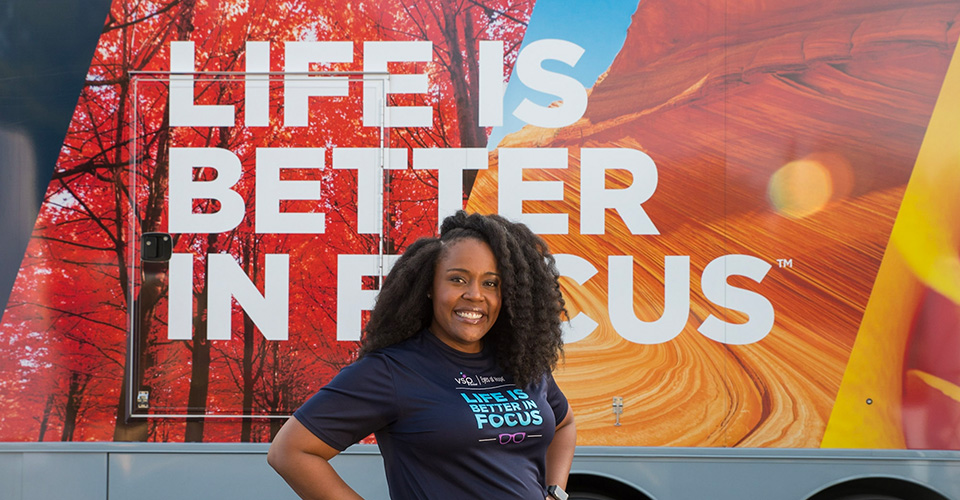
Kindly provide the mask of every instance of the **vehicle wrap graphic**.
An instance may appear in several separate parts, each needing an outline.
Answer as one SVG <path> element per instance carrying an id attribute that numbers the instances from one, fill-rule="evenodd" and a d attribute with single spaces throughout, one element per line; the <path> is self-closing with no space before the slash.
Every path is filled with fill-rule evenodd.
<path id="1" fill-rule="evenodd" d="M 268 441 L 288 414 L 355 357 L 360 329 L 384 271 L 412 240 L 436 232 L 438 219 L 458 207 L 524 221 L 543 237 L 557 256 L 570 321 L 558 382 L 574 407 L 580 445 L 646 446 L 960 448 L 960 264 L 957 73 L 960 2 L 787 0 L 773 4 L 646 0 L 611 13 L 547 1 L 504 0 L 458 1 L 401 0 L 248 2 L 167 0 L 147 4 L 115 0 L 0 325 L 0 441 Z M 150 261 L 143 234 L 170 235 L 171 256 Z M 616 419 L 610 403 L 623 397 L 623 413 Z M 583 68 L 604 60 L 598 74 Z"/>

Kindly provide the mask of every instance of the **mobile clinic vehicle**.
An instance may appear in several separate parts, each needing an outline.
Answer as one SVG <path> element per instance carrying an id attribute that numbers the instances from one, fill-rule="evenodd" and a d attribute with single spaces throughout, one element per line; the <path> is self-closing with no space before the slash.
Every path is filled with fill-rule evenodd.
<path id="1" fill-rule="evenodd" d="M 19 267 L 0 326 L 0 498 L 289 498 L 293 495 L 265 463 L 266 444 L 289 414 L 355 356 L 364 315 L 395 256 L 417 237 L 434 234 L 440 217 L 462 207 L 526 222 L 557 254 L 569 314 L 565 360 L 556 375 L 577 417 L 578 447 L 569 486 L 574 498 L 708 499 L 960 499 L 960 118 L 959 1 L 688 1 L 596 2 L 481 0 L 256 1 L 114 0 L 25 252 L 3 266 Z M 386 496 L 376 446 L 365 442 L 342 453 L 333 464 L 368 499 Z M 34 168 L 5 130 L 3 169 Z M 8 201 L 19 188 L 3 186 Z"/>

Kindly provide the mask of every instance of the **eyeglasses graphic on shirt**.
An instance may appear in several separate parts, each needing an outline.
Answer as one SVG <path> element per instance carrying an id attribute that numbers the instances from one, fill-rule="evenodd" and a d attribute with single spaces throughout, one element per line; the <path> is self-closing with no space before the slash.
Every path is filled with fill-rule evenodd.
<path id="1" fill-rule="evenodd" d="M 489 438 L 479 439 L 479 442 L 483 442 L 498 441 L 502 446 L 510 443 L 514 443 L 518 444 L 522 442 L 527 438 L 539 438 L 543 435 L 535 434 L 531 434 L 529 435 L 524 432 L 519 432 L 515 433 L 500 433 L 497 438 Z"/>
<path id="2" fill-rule="evenodd" d="M 510 443 L 511 441 L 518 444 L 522 442 L 526 436 L 526 432 L 520 432 L 512 434 L 499 434 L 499 443 L 502 445 Z"/>

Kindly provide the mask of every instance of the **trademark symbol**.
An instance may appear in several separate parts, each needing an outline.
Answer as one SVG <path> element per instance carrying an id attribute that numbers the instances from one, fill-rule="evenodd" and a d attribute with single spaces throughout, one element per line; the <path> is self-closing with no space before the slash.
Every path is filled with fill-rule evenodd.
<path id="1" fill-rule="evenodd" d="M 793 260 L 791 259 L 776 259 L 778 264 L 779 269 L 780 268 L 792 268 L 793 266 Z"/>

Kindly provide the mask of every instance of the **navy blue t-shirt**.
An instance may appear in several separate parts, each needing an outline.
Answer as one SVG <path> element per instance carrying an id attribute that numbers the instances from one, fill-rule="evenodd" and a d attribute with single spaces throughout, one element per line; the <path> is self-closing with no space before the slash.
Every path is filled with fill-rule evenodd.
<path id="1" fill-rule="evenodd" d="M 375 433 L 384 461 L 391 499 L 511 498 L 542 500 L 545 496 L 545 455 L 558 423 L 566 416 L 568 402 L 550 375 L 525 390 L 517 387 L 499 367 L 492 353 L 487 350 L 474 354 L 463 353 L 449 347 L 429 332 L 424 331 L 401 343 L 370 353 L 344 369 L 293 415 L 325 443 L 341 451 L 371 433 Z"/>

